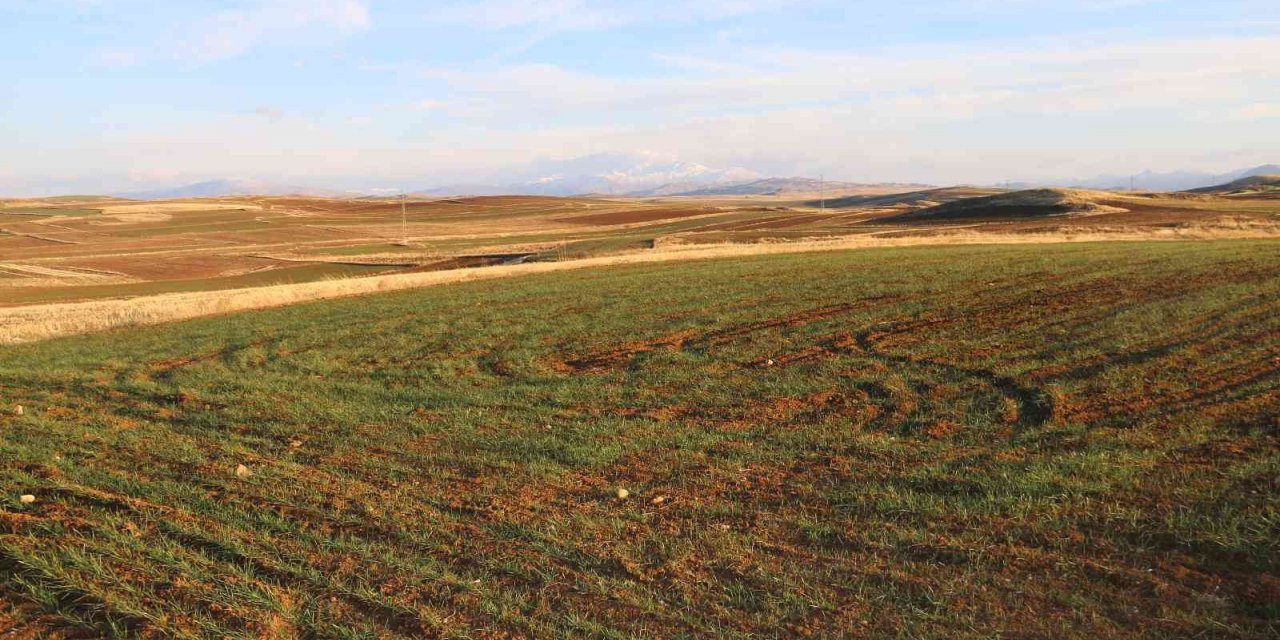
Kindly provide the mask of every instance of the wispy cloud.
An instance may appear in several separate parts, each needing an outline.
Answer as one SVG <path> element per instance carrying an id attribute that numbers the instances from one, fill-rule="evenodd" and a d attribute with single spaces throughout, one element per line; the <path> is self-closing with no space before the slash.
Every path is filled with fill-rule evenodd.
<path id="1" fill-rule="evenodd" d="M 1229 116 L 1235 119 L 1246 120 L 1280 119 L 1280 101 L 1273 102 L 1259 102 L 1246 105 L 1232 111 Z"/>
<path id="2" fill-rule="evenodd" d="M 261 105 L 252 110 L 252 114 L 274 121 L 278 121 L 285 117 L 285 112 L 281 109 L 274 107 L 265 105 Z"/>
<path id="3" fill-rule="evenodd" d="M 1227 100 L 1243 100 L 1273 89 L 1280 75 L 1271 61 L 1280 58 L 1280 38 L 1208 38 L 1162 39 L 1129 43 L 1048 41 L 921 48 L 865 54 L 739 49 L 722 58 L 666 57 L 677 73 L 658 77 L 632 78 L 586 73 L 548 64 L 518 64 L 484 71 L 436 70 L 423 72 L 423 78 L 445 84 L 457 115 L 474 120 L 519 118 L 527 122 L 607 114 L 611 120 L 745 112 L 823 104 L 855 105 L 896 118 L 963 119 L 979 115 L 1062 114 L 1148 109 L 1179 110 Z"/>
<path id="4" fill-rule="evenodd" d="M 606 28 L 623 24 L 622 17 L 601 7 L 592 6 L 583 0 L 487 0 L 487 1 L 446 5 L 427 12 L 427 17 L 431 20 L 449 24 L 459 24 L 488 29 L 507 29 L 517 27 L 554 27 L 561 30 Z"/>
<path id="5" fill-rule="evenodd" d="M 695 2 L 671 0 L 652 0 L 642 3 L 619 0 L 482 0 L 475 2 L 448 4 L 427 12 L 428 19 L 444 23 L 459 24 L 488 29 L 508 29 L 526 27 L 544 30 L 564 31 L 605 29 L 627 25 L 646 23 L 684 23 L 724 19 L 773 10 L 794 5 L 815 4 L 814 0 L 702 0 Z"/>
<path id="6" fill-rule="evenodd" d="M 204 63 L 236 58 L 267 45 L 302 46 L 328 41 L 368 29 L 372 25 L 367 0 L 258 0 L 246 6 L 188 18 L 182 22 L 171 25 L 148 46 L 119 46 L 97 51 L 93 60 L 101 65 L 118 67 L 133 66 L 149 60 L 165 59 Z M 103 0 L 94 5 L 105 8 L 107 3 Z"/>
<path id="7" fill-rule="evenodd" d="M 184 171 L 216 175 L 235 172 L 372 175 L 381 180 L 431 173 L 441 178 L 536 158 L 645 150 L 717 166 L 747 166 L 766 173 L 804 173 L 867 179 L 948 181 L 1180 168 L 1271 162 L 1280 142 L 1280 22 L 1268 16 L 1274 0 L 1224 0 L 1211 6 L 1192 0 L 947 0 L 649 0 L 237 0 L 159 3 L 148 0 L 0 0 L 0 18 L 15 49 L 34 55 L 0 62 L 17 100 L 0 101 L 0 131 L 11 144 L 0 150 L 0 169 L 20 178 L 71 171 L 92 175 L 105 167 L 166 170 L 177 156 Z M 99 79 L 82 72 L 85 61 L 120 69 Z"/>
<path id="8" fill-rule="evenodd" d="M 650 0 L 641 4 L 625 0 L 480 0 L 471 2 L 456 2 L 437 7 L 426 12 L 427 21 L 437 24 L 465 26 L 473 29 L 508 31 L 515 33 L 511 42 L 496 51 L 488 59 L 489 63 L 511 59 L 541 43 L 564 33 L 608 30 L 638 25 L 676 25 L 721 20 L 765 12 L 791 6 L 818 4 L 823 0 L 701 0 L 694 2 L 675 0 Z"/>
<path id="9" fill-rule="evenodd" d="M 182 49 L 185 57 L 205 61 L 222 59 L 240 55 L 277 38 L 287 42 L 305 41 L 313 38 L 347 34 L 368 28 L 370 24 L 368 4 L 359 0 L 265 0 L 249 8 L 222 11 L 204 20 L 193 28 L 193 39 Z"/>

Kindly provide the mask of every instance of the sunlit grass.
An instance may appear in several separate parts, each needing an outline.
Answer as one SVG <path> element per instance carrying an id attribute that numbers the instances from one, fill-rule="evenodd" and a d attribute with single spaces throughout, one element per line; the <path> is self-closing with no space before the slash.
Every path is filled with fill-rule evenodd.
<path id="1" fill-rule="evenodd" d="M 0 350 L 0 591 L 24 612 L 109 636 L 270 637 L 549 637 L 1032 636 L 1267 636 L 1276 630 L 1280 383 L 1280 247 L 1274 241 L 902 248 L 607 267 L 397 292 L 55 340 Z"/>

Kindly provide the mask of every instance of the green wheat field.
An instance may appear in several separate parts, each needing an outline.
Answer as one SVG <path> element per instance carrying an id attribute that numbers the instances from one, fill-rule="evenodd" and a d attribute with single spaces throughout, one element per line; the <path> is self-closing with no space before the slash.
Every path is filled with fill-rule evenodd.
<path id="1" fill-rule="evenodd" d="M 28 637 L 333 638 L 744 638 L 882 636 L 921 637 L 1274 637 L 1280 630 L 1280 245 L 1275 240 L 905 248 L 783 255 L 594 269 L 438 287 L 73 337 L 0 350 L 0 619 Z"/>

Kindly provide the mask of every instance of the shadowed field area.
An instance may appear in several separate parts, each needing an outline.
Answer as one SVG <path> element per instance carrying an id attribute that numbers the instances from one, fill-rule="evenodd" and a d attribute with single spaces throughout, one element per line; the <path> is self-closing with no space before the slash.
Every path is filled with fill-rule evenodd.
<path id="1" fill-rule="evenodd" d="M 894 248 L 621 266 L 449 285 L 0 348 L 0 635 L 241 638 L 922 636 L 927 637 L 1274 637 L 1280 621 L 1280 242 L 1240 241 Z"/>

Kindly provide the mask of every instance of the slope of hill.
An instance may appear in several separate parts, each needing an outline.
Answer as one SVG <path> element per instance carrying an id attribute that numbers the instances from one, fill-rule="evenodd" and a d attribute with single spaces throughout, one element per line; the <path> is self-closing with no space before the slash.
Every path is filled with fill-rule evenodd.
<path id="1" fill-rule="evenodd" d="M 1189 190 L 1190 193 L 1230 195 L 1275 194 L 1280 194 L 1280 171 L 1275 174 L 1264 174 L 1251 176 L 1238 179 L 1225 184 Z"/>
<path id="2" fill-rule="evenodd" d="M 345 195 L 343 192 L 327 189 L 305 186 L 280 184 L 262 181 L 235 179 L 218 179 L 190 184 L 174 188 L 151 190 L 119 194 L 123 197 L 144 200 L 258 195 L 267 196 L 296 195 L 329 197 Z"/>
<path id="3" fill-rule="evenodd" d="M 828 193 L 870 186 L 865 184 L 833 181 L 823 181 L 811 178 L 791 177 L 789 178 L 767 178 L 749 181 L 711 185 L 698 188 L 690 188 L 686 185 L 668 185 L 643 193 L 637 193 L 633 195 L 713 196 L 772 195 L 791 193 L 816 193 L 825 189 Z"/>
<path id="4" fill-rule="evenodd" d="M 1120 208 L 1101 204 L 1096 200 L 1105 194 L 1081 190 L 1055 189 L 1034 189 L 958 200 L 895 216 L 889 220 L 916 221 L 941 220 L 972 220 L 1059 216 L 1069 215 L 1123 212 Z"/>
<path id="5" fill-rule="evenodd" d="M 881 195 L 859 195 L 826 200 L 827 208 L 863 207 L 926 206 L 965 199 L 1004 193 L 1001 189 L 975 187 L 945 187 Z M 813 201 L 807 204 L 816 206 L 818 201 Z"/>

